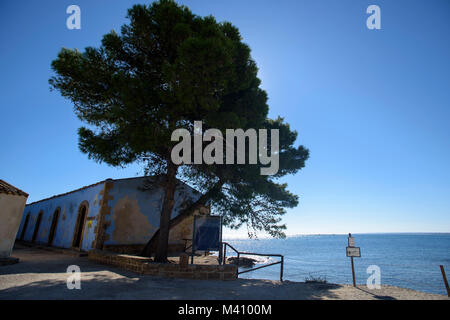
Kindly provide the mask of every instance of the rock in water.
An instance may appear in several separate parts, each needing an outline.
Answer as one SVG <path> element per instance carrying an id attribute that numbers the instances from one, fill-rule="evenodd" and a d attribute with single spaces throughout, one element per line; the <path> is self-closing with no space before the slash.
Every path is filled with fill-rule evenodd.
<path id="1" fill-rule="evenodd" d="M 238 265 L 238 260 L 239 262 L 239 267 L 250 268 L 254 266 L 257 261 L 257 260 L 251 258 L 241 257 L 239 259 L 236 257 L 231 257 L 227 259 L 227 262 L 230 264 L 234 264 Z"/>

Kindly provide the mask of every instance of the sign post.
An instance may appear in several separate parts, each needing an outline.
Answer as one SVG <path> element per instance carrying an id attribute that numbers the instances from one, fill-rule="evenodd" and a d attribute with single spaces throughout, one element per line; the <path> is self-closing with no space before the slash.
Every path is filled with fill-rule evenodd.
<path id="1" fill-rule="evenodd" d="M 346 249 L 346 255 L 351 258 L 352 275 L 353 281 L 353 286 L 356 287 L 356 281 L 355 276 L 354 263 L 353 258 L 356 257 L 361 257 L 360 247 L 355 247 L 355 241 L 354 237 L 351 236 L 351 233 L 349 233 L 348 240 L 348 245 Z"/>
<path id="2" fill-rule="evenodd" d="M 210 251 L 219 251 L 220 256 L 222 237 L 222 216 L 194 216 L 193 230 L 192 245 L 191 260 L 191 264 L 193 264 L 195 251 L 197 250 Z"/>
<path id="3" fill-rule="evenodd" d="M 449 298 L 450 296 L 450 290 L 448 282 L 446 276 L 445 272 L 444 267 L 443 265 L 440 265 L 441 272 L 443 277 L 444 282 L 447 292 Z"/>
<path id="4" fill-rule="evenodd" d="M 351 258 L 352 275 L 353 282 L 353 286 L 356 287 L 355 273 L 354 269 L 354 265 L 353 256 Z"/>

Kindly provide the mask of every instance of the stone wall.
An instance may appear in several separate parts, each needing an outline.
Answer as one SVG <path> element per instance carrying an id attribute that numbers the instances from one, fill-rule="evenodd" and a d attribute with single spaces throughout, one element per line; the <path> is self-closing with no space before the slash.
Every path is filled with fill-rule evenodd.
<path id="1" fill-rule="evenodd" d="M 110 252 L 118 253 L 123 254 L 127 254 L 136 255 L 140 254 L 143 250 L 145 246 L 145 244 L 132 244 L 130 245 L 105 245 L 103 246 L 103 250 Z M 169 241 L 168 248 L 168 253 L 176 253 L 178 254 L 184 252 L 184 243 L 170 243 Z M 199 252 L 201 251 L 196 251 Z"/>
<path id="2" fill-rule="evenodd" d="M 146 244 L 152 237 L 159 228 L 160 220 L 160 214 L 163 204 L 165 189 L 161 187 L 160 182 L 156 181 L 149 177 L 139 177 L 135 178 L 113 180 L 114 186 L 109 192 L 109 200 L 107 204 L 110 209 L 108 214 L 104 218 L 104 224 L 106 227 L 104 237 L 104 245 L 129 245 Z M 179 181 L 176 190 L 174 200 L 174 206 L 171 217 L 173 219 L 185 208 L 191 203 L 195 201 L 202 195 L 189 186 Z M 189 226 L 189 221 L 183 222 L 180 226 L 170 231 L 169 238 L 169 244 L 178 245 L 183 249 L 184 243 L 183 239 L 192 237 L 192 222 Z M 102 249 L 99 247 L 91 249 Z"/>
<path id="3" fill-rule="evenodd" d="M 138 273 L 142 275 L 150 275 L 173 278 L 199 279 L 208 280 L 232 280 L 237 279 L 237 266 L 233 265 L 192 265 L 182 266 L 178 264 L 171 264 L 153 263 L 150 258 L 141 257 L 96 250 L 91 250 L 88 254 L 89 259 L 96 262 L 109 265 L 117 266 L 126 270 Z"/>
<path id="4" fill-rule="evenodd" d="M 88 251 L 92 249 L 101 249 L 107 246 L 123 246 L 117 249 L 123 254 L 129 248 L 131 253 L 135 253 L 139 245 L 144 246 L 159 228 L 160 216 L 163 201 L 164 189 L 147 177 L 114 180 L 110 179 L 72 191 L 28 204 L 18 217 L 21 221 L 17 238 L 29 242 L 61 248 L 69 248 L 73 247 L 78 234 L 78 220 L 82 207 L 86 208 L 87 216 L 82 226 L 80 245 L 79 250 Z M 184 248 L 184 239 L 192 238 L 192 217 L 188 217 L 178 225 L 171 229 L 169 235 L 170 250 L 174 252 L 182 252 Z M 202 195 L 181 181 L 176 188 L 175 201 L 172 218 L 176 217 L 187 205 L 197 200 Z M 204 207 L 195 214 L 209 214 L 209 209 Z M 0 236 L 4 228 L 0 224 Z M 1 221 L 11 221 L 8 217 Z M 5 237 L 0 237 L 0 243 Z M 15 229 L 13 238 L 18 230 Z M 155 188 L 148 188 L 153 184 Z"/>
<path id="5" fill-rule="evenodd" d="M 110 252 L 122 254 L 137 254 L 141 253 L 145 246 L 145 244 L 133 244 L 135 245 L 129 244 L 131 245 L 105 245 L 103 246 L 103 250 Z"/>
<path id="6" fill-rule="evenodd" d="M 87 251 L 93 248 L 94 241 L 96 238 L 99 213 L 101 208 L 105 182 L 102 182 L 84 187 L 77 190 L 28 204 L 23 212 L 21 225 L 17 234 L 17 239 L 32 242 L 34 233 L 37 231 L 35 240 L 35 244 L 48 245 L 54 215 L 59 211 L 58 218 L 55 225 L 54 238 L 51 244 L 52 246 L 62 248 L 72 248 L 77 220 L 82 206 L 86 206 L 86 218 L 82 228 L 81 249 Z M 36 230 L 39 214 L 41 214 L 41 222 Z M 25 227 L 26 216 L 29 216 L 28 222 Z M 21 238 L 23 230 L 23 237 Z"/>
<path id="7" fill-rule="evenodd" d="M 21 221 L 22 213 L 24 209 L 27 198 L 26 196 L 6 194 L 0 193 L 0 258 L 9 258 L 13 247 L 18 229 Z"/>

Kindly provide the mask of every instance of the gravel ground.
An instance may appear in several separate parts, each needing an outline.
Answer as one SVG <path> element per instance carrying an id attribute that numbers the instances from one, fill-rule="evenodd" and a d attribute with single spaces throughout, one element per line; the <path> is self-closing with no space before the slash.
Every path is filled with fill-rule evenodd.
<path id="1" fill-rule="evenodd" d="M 384 286 L 380 289 L 369 290 L 364 285 L 357 288 L 347 285 L 325 284 L 308 284 L 299 282 L 262 280 L 252 279 L 239 279 L 235 281 L 224 281 L 171 279 L 148 276 L 142 276 L 110 266 L 99 265 L 90 261 L 85 257 L 76 257 L 64 254 L 33 248 L 17 246 L 13 253 L 14 257 L 20 258 L 20 262 L 14 265 L 0 266 L 0 299 L 149 299 L 181 299 L 198 300 L 221 299 L 233 300 L 238 299 L 261 300 L 281 299 L 285 300 L 310 299 L 388 300 L 419 300 L 438 299 L 449 300 L 446 296 L 426 293 L 390 286 Z M 68 276 L 67 268 L 72 265 L 80 266 L 81 273 L 81 289 L 68 290 L 67 285 Z"/>

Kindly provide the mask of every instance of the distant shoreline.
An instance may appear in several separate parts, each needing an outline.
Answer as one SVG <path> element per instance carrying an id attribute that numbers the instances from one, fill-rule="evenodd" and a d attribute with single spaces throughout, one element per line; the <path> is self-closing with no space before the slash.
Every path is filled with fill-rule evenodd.
<path id="1" fill-rule="evenodd" d="M 362 233 L 352 232 L 352 235 L 450 235 L 450 232 L 380 232 Z M 345 236 L 349 233 L 312 233 L 310 234 L 299 234 L 287 235 L 286 238 L 293 238 L 307 236 Z M 238 237 L 232 236 L 223 236 L 223 240 L 269 240 L 273 239 L 274 241 L 278 239 L 268 236 L 263 236 L 256 238 L 250 238 L 247 236 Z M 282 240 L 284 239 L 279 239 Z"/>

